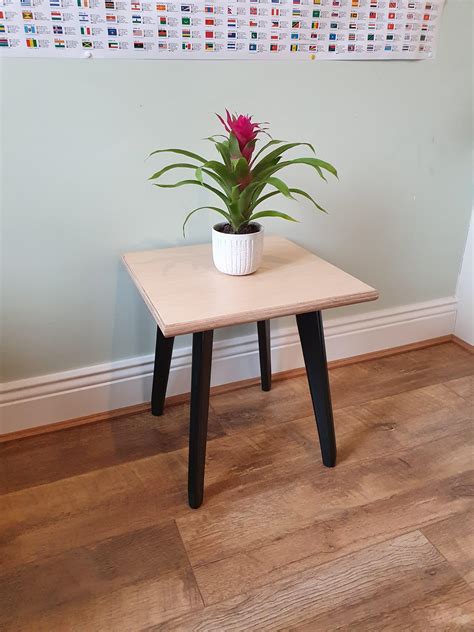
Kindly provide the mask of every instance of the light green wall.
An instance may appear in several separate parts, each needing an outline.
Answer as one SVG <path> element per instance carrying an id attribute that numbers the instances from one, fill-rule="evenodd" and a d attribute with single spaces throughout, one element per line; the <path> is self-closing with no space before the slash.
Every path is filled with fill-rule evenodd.
<path id="1" fill-rule="evenodd" d="M 220 130 L 213 113 L 228 107 L 270 121 L 274 137 L 314 142 L 321 157 L 337 164 L 341 182 L 319 183 L 308 167 L 294 172 L 294 183 L 316 193 L 331 215 L 316 215 L 306 203 L 296 212 L 304 222 L 293 226 L 277 220 L 267 220 L 267 230 L 284 234 L 381 289 L 379 302 L 351 310 L 376 309 L 454 295 L 470 214 L 471 76 L 471 0 L 449 0 L 444 16 L 437 59 L 425 62 L 245 62 L 82 60 L 9 60 L 2 63 L 3 183 L 3 306 L 2 320 L 4 380 L 14 380 L 152 352 L 154 326 L 118 260 L 123 251 L 183 244 L 181 225 L 185 211 L 208 201 L 207 192 L 194 188 L 160 192 L 145 181 L 159 161 L 144 163 L 144 157 L 156 147 L 179 146 L 205 151 L 200 138 Z M 208 241 L 212 215 L 191 221 L 188 243 Z"/>

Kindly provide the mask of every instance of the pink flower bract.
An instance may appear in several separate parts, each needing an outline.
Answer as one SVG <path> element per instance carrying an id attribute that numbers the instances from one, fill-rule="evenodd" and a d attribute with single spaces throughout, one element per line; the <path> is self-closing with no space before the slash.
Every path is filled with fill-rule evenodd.
<path id="1" fill-rule="evenodd" d="M 262 123 L 252 123 L 252 116 L 244 115 L 231 115 L 227 109 L 226 111 L 227 117 L 227 123 L 219 114 L 217 116 L 224 126 L 227 132 L 234 134 L 238 142 L 242 156 L 249 162 L 255 147 L 255 141 L 258 134 L 264 132 L 264 129 L 261 127 Z"/>

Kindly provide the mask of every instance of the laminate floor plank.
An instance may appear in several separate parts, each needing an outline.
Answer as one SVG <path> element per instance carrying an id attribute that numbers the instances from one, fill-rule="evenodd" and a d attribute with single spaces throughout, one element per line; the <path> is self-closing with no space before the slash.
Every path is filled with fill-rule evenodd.
<path id="1" fill-rule="evenodd" d="M 469 600 L 473 552 L 471 520 L 473 488 L 473 356 L 454 343 L 330 370 L 339 453 L 336 469 L 323 468 L 306 377 L 302 376 L 277 382 L 268 394 L 254 386 L 212 396 L 204 505 L 194 512 L 186 504 L 188 406 L 181 404 L 170 406 L 160 418 L 142 414 L 0 444 L 0 629 L 41 631 L 112 630 L 120 632 L 148 629 L 227 630 L 253 629 L 292 630 L 471 630 L 473 626 Z"/>
<path id="2" fill-rule="evenodd" d="M 468 629 L 474 622 L 474 605 L 470 588 L 420 532 L 416 531 L 366 549 L 328 564 L 304 572 L 201 610 L 152 628 L 158 630 L 219 632 L 293 630 L 327 631 L 345 629 L 377 630 Z M 449 595 L 449 603 L 439 599 L 442 594 Z"/>

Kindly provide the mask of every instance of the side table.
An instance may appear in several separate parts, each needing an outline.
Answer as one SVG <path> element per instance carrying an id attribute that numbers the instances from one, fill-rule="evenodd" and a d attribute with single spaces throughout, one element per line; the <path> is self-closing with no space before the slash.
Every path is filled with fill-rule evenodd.
<path id="1" fill-rule="evenodd" d="M 213 332 L 215 328 L 257 321 L 262 387 L 264 391 L 271 389 L 270 318 L 295 314 L 305 363 L 324 465 L 332 468 L 336 462 L 336 444 L 321 310 L 374 300 L 379 296 L 376 290 L 289 240 L 275 236 L 265 237 L 263 264 L 255 274 L 241 277 L 224 275 L 214 268 L 210 244 L 128 253 L 122 256 L 124 264 L 157 324 L 157 335 L 151 406 L 154 416 L 163 413 L 174 339 L 177 335 L 193 333 L 189 450 L 188 485 L 189 504 L 193 508 L 199 507 L 203 501 L 208 412 L 212 355 Z"/>

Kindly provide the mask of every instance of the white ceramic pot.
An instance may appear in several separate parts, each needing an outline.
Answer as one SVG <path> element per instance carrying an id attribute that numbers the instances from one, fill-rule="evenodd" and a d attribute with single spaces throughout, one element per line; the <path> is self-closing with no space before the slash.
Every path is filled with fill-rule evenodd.
<path id="1" fill-rule="evenodd" d="M 224 224 L 217 224 L 213 227 L 212 234 L 212 247 L 214 264 L 219 271 L 229 275 L 247 275 L 256 271 L 260 265 L 263 253 L 263 244 L 264 230 L 262 225 L 256 223 L 259 227 L 259 231 L 247 234 L 231 234 L 220 232 L 217 228 Z"/>

